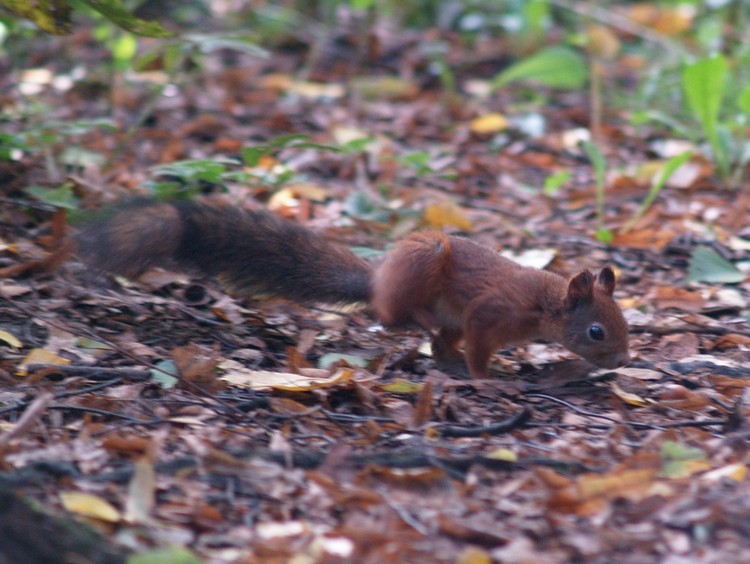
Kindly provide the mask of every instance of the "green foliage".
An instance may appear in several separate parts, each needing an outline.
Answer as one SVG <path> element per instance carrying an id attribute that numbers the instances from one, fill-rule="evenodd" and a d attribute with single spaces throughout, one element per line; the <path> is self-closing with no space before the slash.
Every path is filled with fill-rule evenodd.
<path id="1" fill-rule="evenodd" d="M 397 162 L 412 169 L 415 174 L 419 177 L 425 176 L 434 172 L 434 171 L 430 163 L 431 158 L 429 152 L 425 151 L 417 151 L 402 155 L 397 158 Z"/>
<path id="2" fill-rule="evenodd" d="M 179 381 L 179 371 L 174 361 L 172 360 L 161 360 L 154 367 L 149 370 L 152 381 L 158 383 L 162 388 L 167 389 L 173 388 Z"/>
<path id="3" fill-rule="evenodd" d="M 571 177 L 571 174 L 569 170 L 563 170 L 546 177 L 544 182 L 543 189 L 544 194 L 549 196 L 553 195 L 559 191 Z"/>
<path id="4" fill-rule="evenodd" d="M 238 160 L 226 159 L 216 160 L 203 159 L 199 160 L 184 160 L 156 166 L 150 169 L 155 178 L 161 178 L 165 180 L 147 183 L 145 187 L 156 197 L 160 199 L 168 199 L 178 197 L 192 197 L 200 193 L 201 189 L 206 186 L 215 185 L 224 187 L 227 176 L 230 172 L 230 166 L 240 164 Z"/>
<path id="5" fill-rule="evenodd" d="M 45 32 L 62 35 L 72 32 L 71 14 L 78 4 L 67 0 L 39 0 L 32 2 L 25 0 L 0 0 L 0 4 L 18 16 L 29 19 Z M 167 37 L 173 34 L 156 22 L 151 22 L 140 19 L 132 15 L 122 4 L 119 0 L 77 0 L 84 5 L 101 14 L 114 24 L 137 35 L 153 37 Z"/>
<path id="6" fill-rule="evenodd" d="M 621 229 L 621 234 L 632 228 L 643 216 L 650 207 L 665 185 L 667 181 L 676 170 L 690 159 L 692 155 L 692 151 L 686 151 L 669 159 L 655 177 L 644 200 L 636 213 Z"/>
<path id="7" fill-rule="evenodd" d="M 170 547 L 160 548 L 129 556 L 126 561 L 126 564 L 203 564 L 204 561 L 187 548 L 179 546 L 172 546 Z"/>
<path id="8" fill-rule="evenodd" d="M 309 148 L 335 152 L 342 152 L 345 150 L 340 147 L 332 145 L 320 144 L 309 141 L 309 136 L 300 134 L 290 134 L 278 136 L 265 143 L 255 145 L 248 147 L 242 148 L 242 158 L 245 165 L 252 167 L 257 166 L 262 158 L 273 154 L 282 149 L 302 149 Z"/>
<path id="9" fill-rule="evenodd" d="M 665 441 L 661 446 L 662 472 L 663 476 L 674 478 L 689 476 L 694 473 L 694 468 L 704 468 L 708 463 L 705 452 L 698 448 L 688 446 L 672 441 Z"/>
<path id="10" fill-rule="evenodd" d="M 592 164 L 594 170 L 595 176 L 596 206 L 597 214 L 597 228 L 596 235 L 597 239 L 606 244 L 611 243 L 614 237 L 612 231 L 605 228 L 605 204 L 606 176 L 607 164 L 606 159 L 597 146 L 588 141 L 583 141 L 581 145 Z"/>
<path id="11" fill-rule="evenodd" d="M 569 89 L 580 89 L 585 85 L 588 73 L 584 59 L 580 53 L 568 47 L 562 46 L 554 46 L 540 50 L 535 54 L 516 63 L 493 78 L 492 85 L 496 88 L 500 88 L 512 82 L 519 80 L 529 80 L 552 88 Z"/>
<path id="12" fill-rule="evenodd" d="M 722 284 L 727 283 L 738 283 L 745 280 L 746 275 L 740 271 L 731 263 L 722 257 L 713 250 L 705 246 L 699 246 L 694 249 L 691 258 L 687 281 L 692 281 L 714 283 Z"/>
<path id="13" fill-rule="evenodd" d="M 203 159 L 178 161 L 152 167 L 151 172 L 156 180 L 146 183 L 145 187 L 157 198 L 164 199 L 179 197 L 193 197 L 207 187 L 216 186 L 225 189 L 230 182 L 237 182 L 252 186 L 261 186 L 276 190 L 292 180 L 299 179 L 299 175 L 281 162 L 277 162 L 270 167 L 263 164 L 263 158 L 275 157 L 280 151 L 310 149 L 337 153 L 350 154 L 355 149 L 360 150 L 370 139 L 358 139 L 341 146 L 316 143 L 309 140 L 309 136 L 296 134 L 278 136 L 266 142 L 244 147 L 240 151 L 241 159 Z"/>
<path id="14" fill-rule="evenodd" d="M 26 155 L 37 155 L 42 157 L 46 166 L 49 179 L 52 183 L 62 182 L 64 175 L 61 170 L 66 167 L 75 170 L 90 164 L 102 165 L 106 159 L 100 153 L 83 149 L 77 142 L 81 136 L 99 129 L 115 129 L 112 121 L 105 118 L 86 119 L 71 121 L 46 120 L 42 108 L 37 108 L 28 116 L 11 118 L 0 113 L 0 124 L 14 124 L 21 119 L 25 119 L 31 123 L 26 128 L 14 133 L 0 133 L 0 160 L 19 160 Z M 72 187 L 66 183 L 56 188 L 30 186 L 26 188 L 27 193 L 45 202 L 61 207 L 76 209 L 78 201 L 72 193 Z"/>
<path id="15" fill-rule="evenodd" d="M 727 178 L 729 171 L 729 160 L 728 149 L 720 140 L 719 120 L 725 89 L 725 84 L 728 67 L 727 62 L 723 55 L 718 54 L 686 65 L 682 73 L 683 87 L 689 108 L 700 123 L 711 147 L 713 156 L 717 164 L 719 173 L 722 178 Z"/>
<path id="16" fill-rule="evenodd" d="M 320 357 L 317 364 L 320 369 L 328 369 L 332 368 L 334 364 L 343 361 L 351 367 L 359 367 L 366 368 L 369 364 L 369 360 L 358 356 L 348 354 L 336 353 L 326 353 Z"/>
<path id="17" fill-rule="evenodd" d="M 40 201 L 53 206 L 73 210 L 78 209 L 80 199 L 76 197 L 73 191 L 73 185 L 67 182 L 56 188 L 50 188 L 34 185 L 26 187 L 25 190 L 29 195 L 33 196 Z"/>

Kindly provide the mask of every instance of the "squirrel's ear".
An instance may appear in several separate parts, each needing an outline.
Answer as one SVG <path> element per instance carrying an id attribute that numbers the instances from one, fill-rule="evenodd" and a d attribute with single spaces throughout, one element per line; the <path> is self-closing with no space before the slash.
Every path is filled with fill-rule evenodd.
<path id="1" fill-rule="evenodd" d="M 609 297 L 613 296 L 616 284 L 615 274 L 611 267 L 607 266 L 600 271 L 597 278 L 597 284 Z"/>
<path id="2" fill-rule="evenodd" d="M 566 302 L 569 308 L 574 308 L 579 304 L 586 301 L 591 301 L 593 297 L 594 278 L 592 274 L 589 270 L 585 270 L 569 280 Z"/>

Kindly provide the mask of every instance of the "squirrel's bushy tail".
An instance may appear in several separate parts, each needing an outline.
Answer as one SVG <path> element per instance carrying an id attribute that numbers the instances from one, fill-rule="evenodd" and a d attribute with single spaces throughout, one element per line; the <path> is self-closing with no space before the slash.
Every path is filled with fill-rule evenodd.
<path id="1" fill-rule="evenodd" d="M 97 268 L 134 278 L 153 266 L 177 267 L 215 276 L 231 289 L 242 293 L 272 295 L 305 304 L 344 304 L 370 301 L 373 270 L 368 263 L 344 247 L 332 244 L 310 230 L 263 211 L 247 212 L 236 209 L 189 202 L 157 202 L 150 200 L 137 200 L 87 225 L 78 237 L 78 246 L 83 258 Z"/>

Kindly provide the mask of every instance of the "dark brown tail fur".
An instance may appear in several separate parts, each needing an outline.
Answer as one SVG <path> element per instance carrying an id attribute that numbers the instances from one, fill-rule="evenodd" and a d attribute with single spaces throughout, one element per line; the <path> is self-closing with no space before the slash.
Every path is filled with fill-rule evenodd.
<path id="1" fill-rule="evenodd" d="M 241 293 L 273 295 L 306 304 L 324 303 L 331 304 L 366 303 L 370 301 L 373 270 L 369 264 L 344 247 L 332 244 L 308 229 L 282 219 L 266 211 L 246 212 L 229 207 L 219 207 L 189 202 L 156 202 L 149 200 L 137 200 L 87 225 L 78 238 L 79 249 L 84 259 L 103 270 L 134 278 L 153 266 L 174 266 L 215 276 L 232 289 Z"/>

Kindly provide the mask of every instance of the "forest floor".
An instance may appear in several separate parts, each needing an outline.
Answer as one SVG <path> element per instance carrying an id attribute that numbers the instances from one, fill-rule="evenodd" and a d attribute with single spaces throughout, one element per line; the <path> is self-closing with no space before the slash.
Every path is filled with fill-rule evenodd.
<path id="1" fill-rule="evenodd" d="M 589 122 L 587 92 L 547 93 L 543 105 L 520 104 L 506 91 L 477 95 L 505 64 L 500 43 L 473 51 L 456 43 L 449 54 L 458 91 L 446 94 L 419 48 L 424 32 L 383 33 L 378 49 L 353 53 L 354 38 L 344 29 L 311 61 L 301 49 L 279 47 L 267 59 L 225 52 L 213 54 L 153 95 L 164 73 L 97 74 L 108 54 L 83 28 L 67 38 L 45 38 L 28 54 L 29 68 L 0 73 L 0 101 L 8 114 L 26 115 L 7 122 L 6 133 L 35 127 L 52 138 L 17 160 L 0 164 L 0 488 L 10 488 L 50 512 L 76 514 L 127 552 L 181 545 L 207 561 L 280 562 L 630 562 L 749 561 L 750 499 L 746 390 L 750 384 L 750 333 L 746 317 L 750 284 L 710 284 L 687 280 L 694 250 L 702 245 L 737 265 L 747 262 L 750 235 L 745 198 L 718 188 L 707 161 L 695 157 L 630 231 L 618 231 L 635 213 L 649 186 L 634 169 L 659 158 L 653 145 L 664 133 L 633 129 L 615 109 L 606 109 L 598 147 L 610 163 L 604 222 L 616 234 L 610 245 L 598 242 L 594 172 L 575 141 Z M 616 296 L 630 324 L 632 364 L 616 370 L 596 370 L 559 346 L 536 343 L 498 352 L 488 380 L 466 380 L 440 370 L 430 358 L 425 331 L 386 331 L 365 311 L 340 312 L 228 295 L 215 281 L 158 270 L 132 282 L 95 275 L 75 258 L 53 265 L 51 259 L 87 211 L 142 193 L 145 183 L 169 190 L 168 180 L 199 193 L 196 197 L 253 209 L 263 206 L 354 248 L 366 249 L 374 261 L 401 235 L 425 227 L 465 234 L 480 243 L 565 274 L 612 265 L 618 273 Z M 347 146 L 342 152 L 287 140 L 271 151 L 264 144 L 289 134 L 305 134 L 313 144 Z M 554 194 L 541 191 L 545 177 L 569 169 L 571 179 Z M 104 117 L 114 125 L 79 133 L 70 125 Z M 263 153 L 255 167 L 235 165 L 247 146 Z M 193 158 L 204 176 L 164 166 Z M 211 160 L 225 164 L 219 174 L 205 170 Z M 525 129 L 530 122 L 544 124 L 536 135 Z"/>

